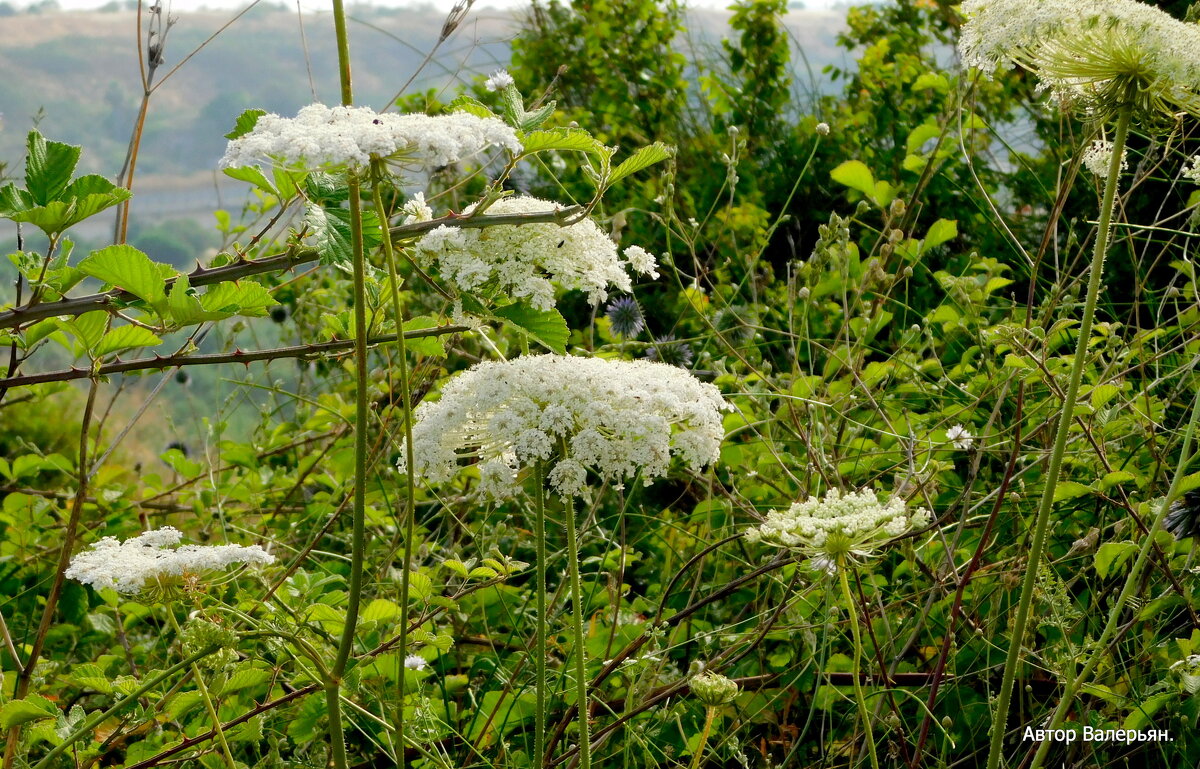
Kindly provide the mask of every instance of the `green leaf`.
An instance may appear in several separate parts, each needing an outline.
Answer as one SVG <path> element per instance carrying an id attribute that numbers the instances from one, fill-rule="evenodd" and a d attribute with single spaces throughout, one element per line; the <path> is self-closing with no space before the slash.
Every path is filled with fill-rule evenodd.
<path id="1" fill-rule="evenodd" d="M 35 206 L 32 198 L 27 191 L 17 188 L 12 182 L 0 189 L 0 215 L 8 217 Z"/>
<path id="2" fill-rule="evenodd" d="M 929 228 L 923 240 L 920 252 L 923 253 L 952 239 L 958 235 L 957 224 L 955 220 L 937 219 Z"/>
<path id="3" fill-rule="evenodd" d="M 1087 494 L 1092 491 L 1088 486 L 1074 481 L 1061 481 L 1056 485 L 1053 497 L 1053 501 L 1058 502 L 1076 498 Z"/>
<path id="4" fill-rule="evenodd" d="M 267 309 L 278 304 L 265 287 L 258 283 L 250 281 L 243 282 L 223 282 L 211 287 L 206 293 L 199 298 L 199 303 L 207 313 L 221 313 L 225 318 L 233 314 L 254 317 L 265 316 Z"/>
<path id="5" fill-rule="evenodd" d="M 674 155 L 674 148 L 661 142 L 657 142 L 640 148 L 614 168 L 609 176 L 608 183 L 612 184 L 621 179 L 659 162 L 666 160 Z"/>
<path id="6" fill-rule="evenodd" d="M 445 356 L 445 347 L 441 337 L 435 336 L 430 336 L 405 340 L 406 349 L 413 354 L 435 357 Z M 428 315 L 413 317 L 405 323 L 403 327 L 405 332 L 438 327 L 440 323 L 438 318 Z"/>
<path id="7" fill-rule="evenodd" d="M 527 155 L 543 151 L 575 151 L 593 154 L 609 159 L 615 150 L 604 145 L 585 130 L 574 128 L 555 128 L 531 131 L 519 136 L 523 149 L 523 154 Z"/>
<path id="8" fill-rule="evenodd" d="M 231 178 L 249 183 L 257 188 L 273 195 L 277 195 L 276 189 L 268 179 L 261 169 L 256 166 L 239 167 L 225 168 L 222 172 Z"/>
<path id="9" fill-rule="evenodd" d="M 464 112 L 480 118 L 496 118 L 497 116 L 489 107 L 478 100 L 468 95 L 462 95 L 453 100 L 448 107 L 451 112 Z"/>
<path id="10" fill-rule="evenodd" d="M 58 717 L 59 711 L 57 706 L 46 698 L 36 694 L 30 694 L 23 699 L 10 701 L 0 708 L 0 728 L 7 729 L 33 720 Z"/>
<path id="11" fill-rule="evenodd" d="M 234 314 L 233 312 L 215 311 L 206 310 L 190 287 L 189 277 L 185 275 L 180 275 L 173 284 L 167 298 L 167 309 L 173 324 L 178 327 L 227 318 Z"/>
<path id="12" fill-rule="evenodd" d="M 389 600 L 377 598 L 371 601 L 369 605 L 364 609 L 361 616 L 363 621 L 392 621 L 400 616 L 401 610 L 399 605 Z"/>
<path id="13" fill-rule="evenodd" d="M 831 179 L 860 192 L 869 198 L 874 199 L 875 191 L 875 181 L 869 168 L 859 160 L 852 160 L 844 162 L 831 171 Z"/>
<path id="14" fill-rule="evenodd" d="M 494 314 L 518 327 L 527 333 L 534 339 L 549 349 L 560 354 L 565 354 L 570 331 L 565 320 L 556 309 L 538 310 L 522 301 L 493 310 Z"/>
<path id="15" fill-rule="evenodd" d="M 77 358 L 88 353 L 99 343 L 105 332 L 108 321 L 108 314 L 102 311 L 93 311 L 79 316 L 71 320 L 53 319 L 57 326 L 71 336 L 77 342 L 71 350 Z"/>
<path id="16" fill-rule="evenodd" d="M 267 114 L 265 110 L 259 109 L 251 109 L 243 111 L 237 118 L 234 129 L 230 132 L 224 135 L 224 138 L 231 140 L 236 139 L 251 132 L 254 128 L 259 118 Z"/>
<path id="17" fill-rule="evenodd" d="M 150 330 L 140 326 L 122 326 L 107 332 L 95 347 L 93 352 L 94 356 L 98 358 L 136 348 L 154 346 L 159 344 L 163 341 Z"/>
<path id="18" fill-rule="evenodd" d="M 434 594 L 434 588 L 432 579 L 423 572 L 414 571 L 410 575 L 410 596 L 411 600 L 422 601 L 428 598 Z"/>
<path id="19" fill-rule="evenodd" d="M 1107 578 L 1114 570 L 1119 568 L 1137 552 L 1138 547 L 1134 542 L 1125 541 L 1123 542 L 1111 542 L 1100 545 L 1094 557 L 1094 563 L 1097 574 L 1102 578 Z"/>
<path id="20" fill-rule="evenodd" d="M 168 265 L 161 265 L 152 261 L 146 254 L 129 245 L 114 245 L 94 252 L 77 266 L 80 271 L 115 287 L 121 288 L 145 301 L 162 315 L 166 312 L 165 271 L 173 276 L 178 274 Z"/>
<path id="21" fill-rule="evenodd" d="M 333 265 L 348 270 L 352 261 L 352 251 L 351 230 L 348 210 L 339 208 L 316 205 L 308 205 L 304 222 L 320 255 L 320 262 L 324 265 Z M 365 250 L 380 244 L 378 219 L 374 211 L 362 211 L 362 230 Z"/>
<path id="22" fill-rule="evenodd" d="M 34 203 L 38 205 L 45 205 L 60 198 L 71 179 L 80 156 L 81 147 L 58 142 L 48 141 L 36 130 L 31 130 L 27 138 L 27 154 L 25 176 L 26 188 Z"/>
<path id="23" fill-rule="evenodd" d="M 1109 491 L 1113 486 L 1137 480 L 1137 476 L 1131 472 L 1123 470 L 1118 470 L 1107 473 L 1100 481 L 1100 487 L 1102 491 Z"/>

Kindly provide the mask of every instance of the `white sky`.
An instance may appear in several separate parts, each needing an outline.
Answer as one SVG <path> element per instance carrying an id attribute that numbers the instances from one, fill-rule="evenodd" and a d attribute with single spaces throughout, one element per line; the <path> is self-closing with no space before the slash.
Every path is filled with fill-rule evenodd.
<path id="1" fill-rule="evenodd" d="M 246 0 L 165 0 L 171 4 L 171 10 L 179 12 L 203 6 L 211 8 L 239 8 L 246 4 Z M 106 4 L 110 0 L 58 0 L 61 7 L 67 10 L 83 10 L 97 8 Z M 520 7 L 528 4 L 528 0 L 477 0 L 476 7 Z M 393 7 L 427 3 L 415 3 L 411 0 L 350 0 L 350 4 L 361 4 Z M 688 5 L 707 8 L 724 8 L 731 4 L 733 0 L 687 0 Z M 840 0 L 802 0 L 808 9 L 824 9 L 837 4 Z M 452 4 L 451 0 L 429 0 L 428 5 L 438 6 L 444 5 L 448 11 Z M 324 4 L 317 0 L 304 0 L 303 5 L 307 9 Z M 30 4 L 30 0 L 18 0 L 12 3 L 18 7 Z M 295 0 L 283 0 L 291 6 Z"/>

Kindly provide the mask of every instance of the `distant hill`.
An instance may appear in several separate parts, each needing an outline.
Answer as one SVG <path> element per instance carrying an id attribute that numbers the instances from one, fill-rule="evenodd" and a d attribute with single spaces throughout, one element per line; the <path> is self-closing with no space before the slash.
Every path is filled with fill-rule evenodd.
<path id="1" fill-rule="evenodd" d="M 192 56 L 153 93 L 138 163 L 133 214 L 135 218 L 206 217 L 218 204 L 238 208 L 244 189 L 214 172 L 236 115 L 253 106 L 288 115 L 312 101 L 334 102 L 338 97 L 335 44 L 330 14 L 298 14 L 282 5 L 258 5 L 231 24 L 233 11 L 180 12 L 167 37 L 161 76 Z M 113 177 L 121 167 L 142 94 L 138 64 L 136 14 L 112 3 L 109 11 L 0 14 L 0 113 L 0 162 L 8 161 L 10 174 L 18 172 L 26 133 L 35 120 L 49 138 L 84 145 L 83 170 Z M 445 13 L 428 5 L 402 9 L 352 6 L 350 32 L 357 103 L 383 107 L 415 74 L 442 30 Z M 478 7 L 416 77 L 408 93 L 433 89 L 449 97 L 461 86 L 508 63 L 511 39 L 519 29 L 519 12 Z M 791 11 L 786 20 L 813 73 L 830 63 L 844 64 L 844 53 L 833 44 L 844 15 L 829 11 Z M 727 30 L 727 11 L 690 11 L 685 45 L 701 58 L 712 58 Z M 814 82 L 797 55 L 797 92 L 806 93 L 822 88 L 819 75 Z M 79 235 L 103 237 L 100 230 Z"/>

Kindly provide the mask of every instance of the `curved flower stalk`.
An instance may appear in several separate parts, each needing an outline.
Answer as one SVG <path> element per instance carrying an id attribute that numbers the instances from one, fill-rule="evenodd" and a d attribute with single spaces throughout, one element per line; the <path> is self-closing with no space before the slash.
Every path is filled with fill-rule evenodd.
<path id="1" fill-rule="evenodd" d="M 1177 110 L 1200 115 L 1200 27 L 1182 22 L 1150 6 L 1131 0 L 1075 0 L 1059 3 L 1041 3 L 1030 0 L 966 0 L 961 8 L 967 16 L 959 46 L 964 61 L 990 72 L 1001 65 L 1019 65 L 1039 76 L 1043 86 L 1057 95 L 1065 109 L 1078 109 L 1100 128 L 1115 121 L 1112 144 L 1103 148 L 1108 156 L 1108 170 L 1098 174 L 1105 182 L 1085 304 L 1078 334 L 1076 352 L 1045 477 L 1000 688 L 997 695 L 987 767 L 996 769 L 1000 764 L 1011 696 L 1046 538 L 1051 511 L 1086 358 L 1107 248 L 1118 181 L 1122 170 L 1128 133 L 1134 121 L 1147 131 L 1173 119 Z M 1093 171 L 1098 159 L 1094 150 L 1085 157 Z M 1032 765 L 1036 769 L 1046 751 L 1043 743 Z M 1075 694 L 1069 691 L 1058 709 L 1059 715 Z"/>
<path id="2" fill-rule="evenodd" d="M 647 483 L 667 473 L 673 455 L 696 470 L 715 462 L 724 433 L 720 413 L 728 407 L 717 388 L 675 367 L 659 363 L 545 355 L 482 363 L 449 381 L 438 401 L 424 403 L 416 409 L 411 463 L 407 451 L 399 463 L 432 481 L 448 481 L 459 472 L 459 458 L 478 457 L 482 491 L 494 497 L 510 496 L 521 487 L 521 472 L 528 469 L 535 482 L 535 531 L 538 535 L 537 584 L 538 629 L 533 654 L 537 680 L 534 767 L 545 759 L 546 616 L 545 499 L 546 483 L 564 500 L 569 584 L 572 598 L 576 696 L 579 728 L 579 767 L 591 769 L 582 592 L 573 499 L 586 493 L 589 470 L 607 481 L 620 483 L 640 472 Z"/>
<path id="3" fill-rule="evenodd" d="M 588 218 L 567 226 L 547 224 L 501 225 L 481 230 L 442 226 L 430 231 L 413 246 L 415 259 L 427 265 L 436 263 L 442 275 L 463 291 L 473 291 L 491 285 L 497 286 L 514 299 L 524 299 L 538 309 L 547 310 L 554 306 L 554 282 L 564 288 L 583 290 L 594 305 L 607 299 L 610 285 L 625 293 L 633 288 L 627 270 L 657 278 L 656 259 L 637 245 L 626 248 L 622 259 L 610 237 Z M 486 208 L 489 214 L 545 213 L 562 208 L 557 203 L 528 196 L 502 198 Z M 464 208 L 463 215 L 470 215 L 476 206 Z"/>
<path id="4" fill-rule="evenodd" d="M 182 541 L 182 533 L 173 527 L 167 526 L 121 542 L 112 537 L 105 537 L 74 557 L 63 576 L 100 589 L 112 589 L 122 593 L 139 593 L 151 582 L 221 569 L 233 564 L 271 564 L 276 559 L 257 545 L 248 546 L 228 545 L 213 546 L 187 545 L 172 548 Z"/>
<path id="5" fill-rule="evenodd" d="M 299 110 L 295 118 L 286 118 L 273 114 L 260 115 L 251 130 L 231 140 L 219 164 L 221 168 L 255 166 L 264 163 L 308 169 L 333 169 L 366 170 L 373 158 L 394 160 L 419 167 L 434 168 L 460 161 L 493 146 L 501 146 L 514 153 L 520 152 L 521 146 L 514 130 L 496 118 L 483 118 L 462 112 L 441 115 L 378 113 L 370 108 L 313 104 Z"/>
<path id="6" fill-rule="evenodd" d="M 834 488 L 821 499 L 813 498 L 792 504 L 787 511 L 769 511 L 766 522 L 744 533 L 747 540 L 791 548 L 808 555 L 816 570 L 838 575 L 843 600 L 849 613 L 854 648 L 852 676 L 856 702 L 873 769 L 879 766 L 870 718 L 860 678 L 862 643 L 858 617 L 858 605 L 850 590 L 847 571 L 876 553 L 886 542 L 911 530 L 927 525 L 931 519 L 929 511 L 921 507 L 909 512 L 902 500 L 894 498 L 881 505 L 874 491 L 866 489 L 844 495 Z"/>

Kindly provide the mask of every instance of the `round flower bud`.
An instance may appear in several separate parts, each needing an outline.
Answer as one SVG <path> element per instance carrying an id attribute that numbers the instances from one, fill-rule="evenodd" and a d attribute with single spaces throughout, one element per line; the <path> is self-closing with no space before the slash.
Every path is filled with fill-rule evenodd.
<path id="1" fill-rule="evenodd" d="M 690 683 L 691 691 L 707 706 L 714 707 L 730 704 L 740 692 L 737 683 L 722 675 L 710 672 L 706 672 L 693 678 Z"/>

